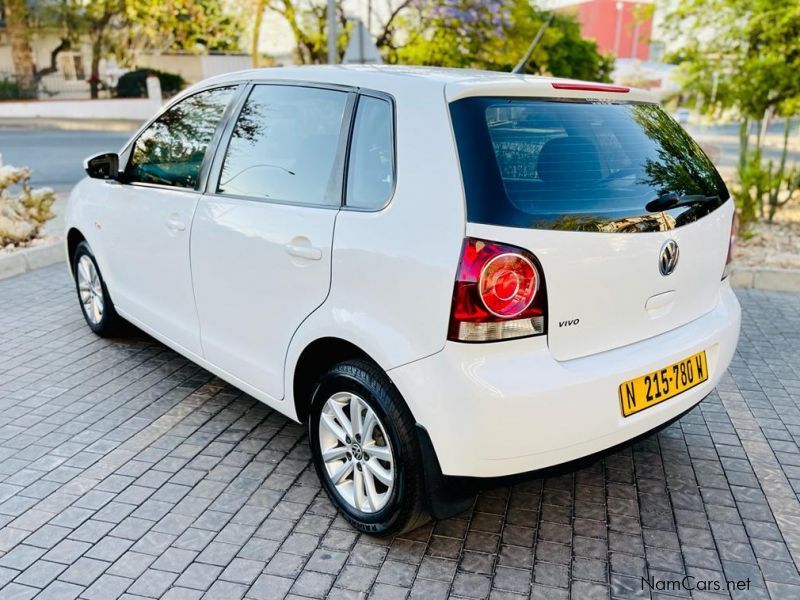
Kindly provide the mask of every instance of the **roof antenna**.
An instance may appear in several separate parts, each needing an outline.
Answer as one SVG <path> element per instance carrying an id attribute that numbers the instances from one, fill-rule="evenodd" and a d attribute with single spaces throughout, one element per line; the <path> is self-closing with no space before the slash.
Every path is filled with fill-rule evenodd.
<path id="1" fill-rule="evenodd" d="M 512 70 L 511 73 L 516 74 L 523 74 L 525 67 L 530 60 L 534 51 L 540 42 L 542 37 L 554 18 L 554 13 L 551 11 L 549 15 L 540 28 L 537 33 L 523 58 L 519 62 Z"/>

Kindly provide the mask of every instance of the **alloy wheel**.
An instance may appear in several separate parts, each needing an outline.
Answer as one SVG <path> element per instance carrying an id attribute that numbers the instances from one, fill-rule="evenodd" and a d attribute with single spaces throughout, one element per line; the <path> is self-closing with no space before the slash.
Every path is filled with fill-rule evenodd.
<path id="1" fill-rule="evenodd" d="M 104 308 L 104 299 L 101 281 L 99 274 L 93 261 L 89 256 L 84 254 L 79 258 L 77 266 L 77 277 L 80 300 L 82 304 L 84 312 L 88 320 L 94 325 L 99 324 L 102 320 Z"/>
<path id="2" fill-rule="evenodd" d="M 349 505 L 364 513 L 375 513 L 385 507 L 389 500 L 395 484 L 395 462 L 390 442 L 380 418 L 362 398 L 350 392 L 340 392 L 333 395 L 326 401 L 320 414 L 319 439 L 324 472 L 339 494 Z"/>

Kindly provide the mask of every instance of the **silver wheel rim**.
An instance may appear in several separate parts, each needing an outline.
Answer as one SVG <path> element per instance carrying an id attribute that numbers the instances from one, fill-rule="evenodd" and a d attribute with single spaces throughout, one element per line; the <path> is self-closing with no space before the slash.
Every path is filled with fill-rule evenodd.
<path id="1" fill-rule="evenodd" d="M 374 513 L 385 507 L 389 500 L 394 487 L 395 479 L 394 460 L 391 445 L 385 429 L 377 415 L 363 399 L 351 392 L 339 392 L 330 397 L 324 405 L 320 415 L 319 432 L 320 449 L 326 475 L 341 497 L 351 506 L 364 513 Z"/>
<path id="2" fill-rule="evenodd" d="M 84 313 L 89 321 L 95 325 L 99 324 L 102 319 L 104 308 L 104 298 L 100 278 L 94 263 L 87 255 L 82 255 L 79 260 L 77 267 L 77 276 L 79 295 Z"/>

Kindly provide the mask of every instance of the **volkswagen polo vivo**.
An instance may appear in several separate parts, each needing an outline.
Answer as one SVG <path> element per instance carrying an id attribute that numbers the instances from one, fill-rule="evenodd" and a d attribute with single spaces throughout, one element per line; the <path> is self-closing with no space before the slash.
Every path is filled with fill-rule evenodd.
<path id="1" fill-rule="evenodd" d="M 647 93 L 623 87 L 508 74 L 398 67 L 312 67 L 245 71 L 207 80 L 175 98 L 117 154 L 101 154 L 86 161 L 88 176 L 73 189 L 66 217 L 68 254 L 85 320 L 97 335 L 113 335 L 126 320 L 272 408 L 306 425 L 314 465 L 331 500 L 357 529 L 388 535 L 465 508 L 471 483 L 558 466 L 611 448 L 672 422 L 710 393 L 731 361 L 740 331 L 740 310 L 727 278 L 735 209 L 722 180 L 704 153 Z"/>

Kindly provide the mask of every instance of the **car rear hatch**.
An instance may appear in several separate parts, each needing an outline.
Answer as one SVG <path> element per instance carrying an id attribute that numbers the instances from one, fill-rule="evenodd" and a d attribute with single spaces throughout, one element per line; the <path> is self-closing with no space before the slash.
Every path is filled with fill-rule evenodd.
<path id="1" fill-rule="evenodd" d="M 476 96 L 457 99 L 450 106 L 466 197 L 469 235 L 518 246 L 532 252 L 540 262 L 546 284 L 548 344 L 555 359 L 568 360 L 627 345 L 679 327 L 711 311 L 718 302 L 720 282 L 726 262 L 733 208 L 724 184 L 708 158 L 677 123 L 655 104 L 622 99 L 590 98 L 585 93 L 578 97 L 551 98 Z"/>

